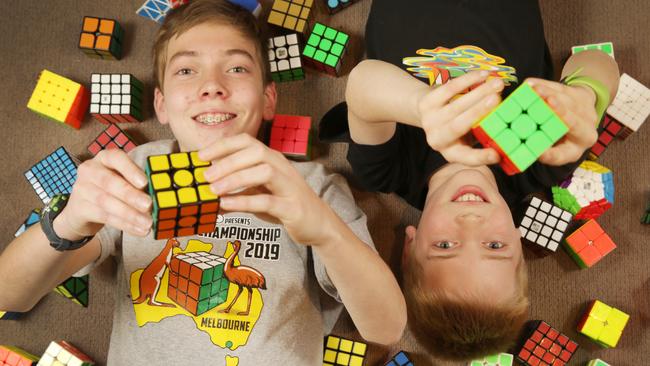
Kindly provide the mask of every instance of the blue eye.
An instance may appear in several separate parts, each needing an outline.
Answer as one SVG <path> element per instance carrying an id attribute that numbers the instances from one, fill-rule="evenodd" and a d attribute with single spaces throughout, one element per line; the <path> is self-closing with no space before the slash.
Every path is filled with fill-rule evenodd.
<path id="1" fill-rule="evenodd" d="M 501 249 L 506 246 L 502 242 L 496 241 L 491 241 L 486 243 L 487 247 L 490 249 L 496 250 Z"/>
<path id="2" fill-rule="evenodd" d="M 442 241 L 434 243 L 434 247 L 435 246 L 440 249 L 450 249 L 454 247 L 455 243 L 450 241 Z"/>

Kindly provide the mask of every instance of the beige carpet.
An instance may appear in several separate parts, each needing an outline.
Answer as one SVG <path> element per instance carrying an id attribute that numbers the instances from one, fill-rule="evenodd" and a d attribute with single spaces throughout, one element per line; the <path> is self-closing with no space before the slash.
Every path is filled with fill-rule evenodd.
<path id="1" fill-rule="evenodd" d="M 22 0 L 0 2 L 0 122 L 2 126 L 0 152 L 4 173 L 0 176 L 1 200 L 5 214 L 0 216 L 0 250 L 13 239 L 13 234 L 29 211 L 42 205 L 23 175 L 25 170 L 61 144 L 81 158 L 87 158 L 86 146 L 104 126 L 88 118 L 80 132 L 41 118 L 26 108 L 38 73 L 46 68 L 87 84 L 91 72 L 129 72 L 152 87 L 150 48 L 157 25 L 136 15 L 141 0 L 85 1 L 60 0 L 56 1 Z M 639 219 L 650 197 L 650 125 L 623 142 L 615 142 L 601 158 L 601 162 L 615 171 L 616 205 L 599 221 L 618 244 L 618 249 L 601 263 L 588 270 L 580 270 L 564 251 L 540 259 L 529 254 L 531 319 L 545 319 L 582 345 L 571 364 L 582 365 L 588 360 L 599 357 L 617 366 L 646 365 L 650 351 L 650 227 L 639 225 Z M 650 50 L 648 17 L 650 4 L 647 0 L 575 0 L 571 1 L 545 0 L 542 4 L 548 42 L 558 69 L 572 45 L 613 40 L 620 69 L 650 86 Z M 84 309 L 55 294 L 49 295 L 21 321 L 0 321 L 0 344 L 14 344 L 39 355 L 52 339 L 65 339 L 78 346 L 101 364 L 105 363 L 112 321 L 114 265 L 107 263 L 91 275 L 90 308 Z M 391 195 L 371 194 L 354 190 L 358 202 L 368 215 L 372 235 L 384 259 L 394 265 L 399 255 L 404 226 L 417 222 L 418 212 Z M 311 115 L 317 120 L 335 103 L 342 99 L 346 77 L 334 78 L 310 73 L 306 81 L 280 84 L 278 113 Z M 629 313 L 632 318 L 617 349 L 604 350 L 575 332 L 576 323 L 587 302 L 596 297 Z M 126 46 L 123 60 L 116 62 L 89 59 L 75 47 L 84 14 L 118 19 L 126 30 Z M 320 6 L 316 11 L 316 18 L 352 33 L 352 47 L 347 66 L 361 58 L 365 21 L 371 1 L 363 0 L 331 18 Z M 371 346 L 366 365 L 380 365 L 400 348 L 410 351 L 417 366 L 446 364 L 429 358 L 407 335 L 393 350 Z M 151 108 L 147 108 L 146 123 L 126 125 L 127 129 L 140 143 L 172 136 L 154 120 Z M 318 160 L 348 176 L 349 168 L 345 160 L 346 146 L 317 146 Z M 337 334 L 358 338 L 348 319 L 344 317 L 337 324 Z M 145 96 L 145 104 L 151 105 L 151 92 Z"/>

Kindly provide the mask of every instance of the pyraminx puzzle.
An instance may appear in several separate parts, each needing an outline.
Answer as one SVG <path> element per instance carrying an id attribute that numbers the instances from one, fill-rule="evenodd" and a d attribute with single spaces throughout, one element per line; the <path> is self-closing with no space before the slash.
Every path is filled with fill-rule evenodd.
<path id="1" fill-rule="evenodd" d="M 271 130 L 269 142 L 269 148 L 282 152 L 285 156 L 298 159 L 307 160 L 311 159 L 311 117 L 307 116 L 302 116 L 280 115 L 276 114 L 271 126 Z"/>
<path id="2" fill-rule="evenodd" d="M 90 153 L 94 156 L 102 150 L 107 149 L 122 149 L 127 153 L 137 146 L 130 137 L 115 124 L 110 123 L 87 148 Z"/>
<path id="3" fill-rule="evenodd" d="M 200 315 L 218 306 L 226 301 L 230 283 L 224 275 L 225 258 L 206 252 L 190 252 L 172 257 L 170 264 L 168 295 L 170 299 L 189 312 L 196 316 Z"/>
<path id="4" fill-rule="evenodd" d="M 35 365 L 39 358 L 19 348 L 5 345 L 0 345 L 0 366 L 28 366 Z"/>
<path id="5" fill-rule="evenodd" d="M 600 359 L 594 359 L 596 360 L 592 360 L 586 365 L 589 366 L 611 366 L 611 365 Z"/>
<path id="6" fill-rule="evenodd" d="M 79 48 L 89 57 L 94 58 L 118 60 L 121 58 L 123 46 L 123 38 L 124 31 L 118 22 L 112 19 L 99 18 L 95 17 L 85 16 L 82 23 L 82 30 L 79 41 Z"/>
<path id="7" fill-rule="evenodd" d="M 500 164 L 506 174 L 511 175 L 522 172 L 535 162 L 539 156 L 568 132 L 568 128 L 559 117 L 533 89 L 528 83 L 523 83 L 494 110 L 474 125 L 472 132 L 485 148 L 494 148 L 501 156 Z"/>
<path id="8" fill-rule="evenodd" d="M 274 0 L 271 10 L 268 17 L 268 23 L 283 28 L 303 34 L 309 29 L 309 19 L 314 0 Z"/>
<path id="9" fill-rule="evenodd" d="M 384 365 L 387 366 L 413 366 L 413 364 L 409 358 L 407 353 L 403 351 L 400 351 L 390 360 Z"/>
<path id="10" fill-rule="evenodd" d="M 56 342 L 52 341 L 38 362 L 37 366 L 91 366 L 95 364 L 93 360 L 74 346 L 67 342 L 63 341 Z"/>
<path id="11" fill-rule="evenodd" d="M 86 88 L 82 85 L 71 80 L 56 74 L 47 70 L 43 70 L 40 74 L 35 88 L 28 102 L 27 107 L 41 116 L 52 119 L 58 122 L 66 124 L 76 129 L 80 128 L 85 114 L 89 104 L 89 96 Z"/>
<path id="12" fill-rule="evenodd" d="M 525 338 L 522 346 L 516 356 L 518 361 L 527 366 L 563 366 L 567 364 L 578 348 L 578 344 L 565 335 L 561 333 L 544 321 L 537 321 L 532 323 L 533 329 Z"/>
<path id="13" fill-rule="evenodd" d="M 24 313 L 16 312 L 11 312 L 1 311 L 0 309 L 0 320 L 15 320 L 19 319 L 22 315 Z M 4 365 L 2 363 L 1 364 L 2 360 L 0 356 L 0 366 Z"/>
<path id="14" fill-rule="evenodd" d="M 512 354 L 504 353 L 499 354 L 485 357 L 481 359 L 472 361 L 470 362 L 469 366 L 513 366 L 514 357 Z"/>
<path id="15" fill-rule="evenodd" d="M 616 136 L 617 137 L 622 132 L 623 128 L 622 124 L 621 124 L 610 116 L 605 113 L 603 120 L 601 124 L 599 136 L 597 142 L 591 147 L 589 157 L 590 160 L 596 160 L 606 149 Z"/>
<path id="16" fill-rule="evenodd" d="M 613 174 L 609 169 L 593 161 L 583 161 L 577 169 L 566 179 L 558 186 L 552 187 L 553 198 L 555 205 L 572 213 L 576 220 L 591 219 L 597 218 L 612 206 L 614 202 L 614 191 Z"/>
<path id="17" fill-rule="evenodd" d="M 182 152 L 163 155 L 148 156 L 145 170 L 149 184 L 149 192 L 153 202 L 153 231 L 155 240 L 213 232 L 215 228 L 220 198 L 212 192 L 204 176 L 204 172 L 212 163 L 200 160 L 196 152 Z"/>
<path id="18" fill-rule="evenodd" d="M 330 366 L 339 365 L 344 366 L 362 366 L 365 358 L 367 347 L 366 343 L 351 340 L 332 335 L 328 335 L 325 339 L 325 346 L 323 360 L 323 366 Z"/>
<path id="19" fill-rule="evenodd" d="M 616 346 L 629 319 L 629 315 L 613 307 L 611 307 L 598 300 L 594 300 L 589 304 L 588 308 L 579 324 L 577 328 L 578 332 L 584 335 L 605 348 L 612 348 Z"/>
<path id="20" fill-rule="evenodd" d="M 94 118 L 103 123 L 137 122 L 142 120 L 142 95 L 144 87 L 142 83 L 132 75 L 128 74 L 91 74 L 91 96 L 90 113 Z"/>
<path id="21" fill-rule="evenodd" d="M 616 248 L 615 244 L 609 236 L 594 219 L 589 220 L 565 239 L 565 248 L 581 269 L 591 267 Z"/>
<path id="22" fill-rule="evenodd" d="M 26 178 L 44 204 L 48 204 L 51 199 L 57 194 L 70 194 L 77 175 L 77 168 L 73 159 L 63 147 L 59 148 L 29 169 L 24 174 Z"/>
<path id="23" fill-rule="evenodd" d="M 646 120 L 650 114 L 650 89 L 624 72 L 620 78 L 617 95 L 607 109 L 607 113 L 625 126 L 625 130 L 620 134 L 622 139 L 637 131 Z"/>
<path id="24" fill-rule="evenodd" d="M 71 276 L 56 287 L 53 291 L 65 297 L 75 303 L 84 307 L 88 307 L 89 299 L 89 275 L 79 276 L 80 277 Z"/>
<path id="25" fill-rule="evenodd" d="M 316 23 L 311 33 L 303 50 L 303 59 L 306 65 L 324 73 L 337 77 L 340 73 L 342 65 L 342 59 L 347 48 L 350 35 L 320 23 Z"/>
<path id="26" fill-rule="evenodd" d="M 519 227 L 522 237 L 531 242 L 549 250 L 555 252 L 559 246 L 566 230 L 573 217 L 572 214 L 534 196 L 530 201 L 523 218 Z"/>
<path id="27" fill-rule="evenodd" d="M 304 79 L 304 73 L 300 56 L 300 51 L 297 33 L 285 35 L 269 38 L 269 58 L 271 75 L 272 79 L 276 82 L 299 80 Z"/>
<path id="28" fill-rule="evenodd" d="M 170 10 L 178 7 L 184 4 L 188 3 L 188 0 L 147 0 L 135 13 L 139 15 L 157 22 L 162 23 L 165 17 Z"/>
<path id="29" fill-rule="evenodd" d="M 614 48 L 612 42 L 604 42 L 602 43 L 589 44 L 583 45 L 573 46 L 571 50 L 573 55 L 574 54 L 588 50 L 599 50 L 605 53 L 614 58 Z"/>
<path id="30" fill-rule="evenodd" d="M 37 208 L 37 209 L 32 210 L 23 223 L 15 233 L 14 236 L 17 237 L 26 231 L 26 229 L 40 221 L 41 210 Z"/>

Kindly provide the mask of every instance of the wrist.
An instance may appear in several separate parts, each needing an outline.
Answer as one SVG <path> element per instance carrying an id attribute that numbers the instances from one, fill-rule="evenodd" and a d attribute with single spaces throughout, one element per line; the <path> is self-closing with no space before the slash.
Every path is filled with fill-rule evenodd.
<path id="1" fill-rule="evenodd" d="M 61 238 L 71 241 L 75 241 L 80 240 L 88 235 L 83 235 L 74 230 L 69 224 L 65 209 L 54 219 L 53 224 L 53 228 L 56 235 Z"/>

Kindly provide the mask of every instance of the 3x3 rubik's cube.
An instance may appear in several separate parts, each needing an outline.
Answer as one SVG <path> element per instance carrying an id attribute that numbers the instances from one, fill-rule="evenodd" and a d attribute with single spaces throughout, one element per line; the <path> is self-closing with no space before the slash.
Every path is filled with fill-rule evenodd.
<path id="1" fill-rule="evenodd" d="M 90 111 L 91 115 L 99 121 L 106 124 L 113 123 L 135 122 L 142 121 L 142 97 L 144 86 L 141 81 L 129 74 L 91 74 L 91 92 Z"/>
<path id="2" fill-rule="evenodd" d="M 155 240 L 213 232 L 215 227 L 219 206 L 220 198 L 211 191 L 209 185 L 205 179 L 204 172 L 212 163 L 200 160 L 196 152 L 183 152 L 161 155 L 148 156 L 145 170 L 149 184 L 149 192 L 153 202 L 153 231 Z"/>
<path id="3" fill-rule="evenodd" d="M 616 347 L 622 335 L 622 333 L 629 319 L 629 315 L 598 300 L 591 301 L 583 317 L 579 323 L 577 328 L 578 332 L 586 336 L 604 348 L 611 348 Z"/>
<path id="4" fill-rule="evenodd" d="M 312 136 L 311 129 L 312 122 L 311 117 L 303 116 L 281 115 L 277 114 L 272 122 L 269 143 L 269 148 L 282 152 L 285 156 L 297 159 L 305 160 L 309 160 L 311 157 Z"/>
<path id="5" fill-rule="evenodd" d="M 224 268 L 226 259 L 220 256 L 205 252 L 192 252 L 173 256 L 170 263 L 170 267 L 168 291 L 168 297 L 180 306 L 196 316 L 200 315 L 218 306 L 226 301 L 230 283 L 224 275 Z"/>
<path id="6" fill-rule="evenodd" d="M 334 28 L 325 25 L 321 23 L 316 23 L 308 39 L 302 54 L 305 64 L 315 69 L 330 75 L 335 76 L 339 76 L 342 66 L 342 60 L 347 48 L 349 41 L 349 35 Z"/>
<path id="7" fill-rule="evenodd" d="M 366 343 L 351 340 L 333 335 L 328 335 L 325 339 L 323 362 L 323 366 L 335 366 L 362 366 L 366 355 L 367 347 Z"/>
<path id="8" fill-rule="evenodd" d="M 573 173 L 558 186 L 552 187 L 553 198 L 555 205 L 572 213 L 577 220 L 597 218 L 610 208 L 611 208 L 614 202 L 614 191 L 613 174 L 609 169 L 593 161 L 583 161 Z"/>
<path id="9" fill-rule="evenodd" d="M 532 327 L 531 331 L 525 336 L 523 343 L 516 356 L 518 361 L 527 366 L 539 366 L 543 365 L 550 366 L 563 366 L 567 364 L 577 350 L 578 344 L 554 328 L 544 321 L 536 321 L 531 323 Z"/>
<path id="10" fill-rule="evenodd" d="M 137 146 L 130 137 L 121 129 L 116 124 L 110 123 L 87 148 L 90 153 L 94 156 L 98 154 L 100 150 L 111 149 L 121 149 L 128 153 L 130 151 Z"/>
<path id="11" fill-rule="evenodd" d="M 88 356 L 68 342 L 64 341 L 60 341 L 58 342 L 52 341 L 38 362 L 37 366 L 91 366 L 95 364 L 93 360 Z"/>

